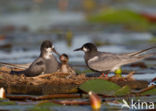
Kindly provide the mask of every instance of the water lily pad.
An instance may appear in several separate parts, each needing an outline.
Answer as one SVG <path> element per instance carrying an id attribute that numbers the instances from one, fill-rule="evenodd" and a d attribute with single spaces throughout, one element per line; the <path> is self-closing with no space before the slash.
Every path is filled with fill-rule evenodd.
<path id="1" fill-rule="evenodd" d="M 51 102 L 45 101 L 39 103 L 35 106 L 44 107 L 48 107 L 55 106 L 59 106 L 59 105 Z"/>
<path id="2" fill-rule="evenodd" d="M 28 110 L 29 111 L 53 111 L 49 108 L 41 107 L 34 107 Z"/>
<path id="3" fill-rule="evenodd" d="M 118 91 L 121 87 L 118 85 L 112 82 L 107 81 L 107 80 L 98 79 L 96 80 L 89 80 L 81 85 L 80 84 L 80 89 L 86 92 L 92 91 L 98 94 L 99 94 L 110 95 L 108 96 L 114 95 L 116 91 Z"/>
<path id="4" fill-rule="evenodd" d="M 34 108 L 29 109 L 29 111 L 53 111 L 52 107 L 54 106 L 58 106 L 58 105 L 51 102 L 44 101 L 40 103 L 33 107 Z"/>
<path id="5" fill-rule="evenodd" d="M 141 93 L 143 95 L 156 95 L 156 88 L 154 88 L 145 92 Z"/>
<path id="6" fill-rule="evenodd" d="M 127 95 L 131 93 L 131 91 L 130 86 L 129 88 L 126 84 L 126 86 L 124 86 L 115 92 L 115 95 L 118 96 L 122 96 Z"/>
<path id="7" fill-rule="evenodd" d="M 2 102 L 1 100 L 0 105 L 0 106 L 11 105 L 16 105 L 16 102 L 10 101 L 6 101 Z"/>

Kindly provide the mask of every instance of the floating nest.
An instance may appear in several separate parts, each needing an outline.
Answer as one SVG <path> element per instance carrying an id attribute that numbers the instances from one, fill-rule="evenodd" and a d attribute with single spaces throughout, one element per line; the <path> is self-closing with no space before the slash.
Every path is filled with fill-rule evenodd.
<path id="1" fill-rule="evenodd" d="M 4 87 L 6 90 L 8 94 L 23 94 L 40 95 L 59 94 L 64 93 L 62 94 L 69 93 L 77 93 L 79 90 L 79 85 L 80 85 L 86 81 L 89 80 L 98 79 L 102 79 L 111 81 L 116 83 L 121 86 L 127 85 L 131 87 L 133 89 L 142 89 L 147 87 L 148 86 L 148 82 L 147 81 L 137 80 L 133 79 L 133 73 L 131 73 L 125 77 L 123 78 L 115 77 L 104 78 L 106 77 L 86 77 L 86 75 L 85 74 L 75 75 L 69 78 L 65 78 L 69 75 L 68 74 L 60 73 L 56 73 L 40 75 L 35 77 L 27 77 L 23 75 L 11 75 L 10 73 L 11 69 L 6 67 L 1 67 L 0 70 L 0 87 Z M 18 69 L 13 69 L 16 70 L 20 70 Z"/>

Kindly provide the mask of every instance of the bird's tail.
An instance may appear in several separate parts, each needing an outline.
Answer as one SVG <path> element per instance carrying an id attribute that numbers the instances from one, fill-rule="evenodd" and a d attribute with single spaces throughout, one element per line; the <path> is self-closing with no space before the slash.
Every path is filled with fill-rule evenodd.
<path id="1" fill-rule="evenodd" d="M 135 58 L 141 60 L 152 56 L 156 55 L 156 53 L 149 53 L 151 54 L 147 54 L 136 56 L 132 56 Z"/>
<path id="2" fill-rule="evenodd" d="M 123 62 L 123 64 L 128 64 L 140 61 L 146 58 L 150 57 L 154 55 L 156 55 L 156 54 L 152 53 L 150 54 L 146 54 L 137 56 L 133 56 Z"/>
<path id="3" fill-rule="evenodd" d="M 142 54 L 143 52 L 156 48 L 156 46 L 154 46 L 143 50 L 131 53 L 129 53 L 125 55 L 124 54 L 124 58 L 125 58 L 126 55 L 126 59 L 124 59 L 122 59 L 122 65 L 127 64 L 128 64 L 140 61 L 144 59 L 152 56 L 156 56 L 156 53 Z"/>
<path id="4" fill-rule="evenodd" d="M 134 56 L 137 56 L 143 53 L 144 52 L 145 52 L 152 49 L 156 48 L 156 46 L 154 46 L 143 50 L 131 53 L 127 54 L 132 57 Z"/>

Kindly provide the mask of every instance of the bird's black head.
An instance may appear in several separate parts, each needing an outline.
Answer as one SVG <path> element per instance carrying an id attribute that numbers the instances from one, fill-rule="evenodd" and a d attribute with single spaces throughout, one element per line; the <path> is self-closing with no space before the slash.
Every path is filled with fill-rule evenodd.
<path id="1" fill-rule="evenodd" d="M 49 48 L 52 48 L 53 46 L 51 42 L 52 41 L 46 40 L 44 41 L 43 41 L 40 48 L 42 49 L 40 50 L 45 50 Z"/>
<path id="2" fill-rule="evenodd" d="M 97 47 L 92 43 L 87 43 L 85 44 L 80 48 L 73 50 L 76 51 L 84 51 L 85 53 L 90 52 L 92 52 L 97 51 Z"/>
<path id="3" fill-rule="evenodd" d="M 60 54 L 56 51 L 54 46 L 51 41 L 47 40 L 46 40 L 44 41 L 43 41 L 40 48 L 41 52 L 45 52 L 49 53 L 53 52 L 57 54 L 58 55 Z"/>

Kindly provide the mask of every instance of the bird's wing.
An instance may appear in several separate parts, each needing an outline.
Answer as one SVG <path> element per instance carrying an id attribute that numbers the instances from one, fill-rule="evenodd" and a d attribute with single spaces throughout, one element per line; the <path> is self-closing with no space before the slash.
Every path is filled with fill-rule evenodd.
<path id="1" fill-rule="evenodd" d="M 92 70 L 103 72 L 104 71 L 108 71 L 112 69 L 117 66 L 120 62 L 120 58 L 117 56 L 115 55 L 117 54 L 109 53 L 102 53 L 97 56 L 95 56 L 89 60 L 88 59 L 88 64 L 89 68 L 94 69 Z"/>
<path id="2" fill-rule="evenodd" d="M 28 76 L 36 76 L 45 72 L 46 69 L 44 61 L 42 58 L 39 58 L 35 60 L 25 72 L 25 75 Z"/>
<path id="3" fill-rule="evenodd" d="M 155 56 L 154 55 L 152 52 L 151 54 L 147 54 L 134 56 L 123 54 L 118 54 L 118 56 L 120 59 L 121 60 L 120 65 L 123 65 L 133 63 L 139 61 L 140 61 L 151 56 Z"/>

